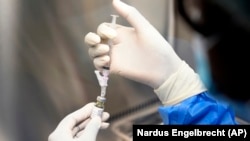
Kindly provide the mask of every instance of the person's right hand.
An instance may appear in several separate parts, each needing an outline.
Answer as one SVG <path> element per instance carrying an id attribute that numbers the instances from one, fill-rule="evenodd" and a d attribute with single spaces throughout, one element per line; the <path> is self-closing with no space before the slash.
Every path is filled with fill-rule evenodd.
<path id="1" fill-rule="evenodd" d="M 171 46 L 153 26 L 134 8 L 124 3 L 119 0 L 113 0 L 113 5 L 117 12 L 129 22 L 133 27 L 128 27 L 117 25 L 115 29 L 110 28 L 110 23 L 104 23 L 100 24 L 96 33 L 89 32 L 85 37 L 85 42 L 90 46 L 89 51 L 89 55 L 93 58 L 94 64 L 97 69 L 101 71 L 103 66 L 105 66 L 110 63 L 110 69 L 111 73 L 114 73 L 130 79 L 147 85 L 153 88 L 157 88 L 172 74 L 176 72 L 182 61 L 176 54 Z M 111 48 L 104 42 L 111 39 L 112 39 L 112 46 Z"/>
<path id="2" fill-rule="evenodd" d="M 85 37 L 85 42 L 90 46 L 89 50 L 89 54 L 93 59 L 95 67 L 101 72 L 103 67 L 104 66 L 110 65 L 110 70 L 111 72 L 141 83 L 145 84 L 153 88 L 155 92 L 164 105 L 171 105 L 176 104 L 187 98 L 200 93 L 206 90 L 198 75 L 189 66 L 186 62 L 180 59 L 170 45 L 154 27 L 134 8 L 118 0 L 113 0 L 113 5 L 117 12 L 129 22 L 133 27 L 127 27 L 119 25 L 114 29 L 110 27 L 110 23 L 104 23 L 100 24 L 97 30 L 97 33 L 88 33 Z M 107 44 L 107 40 L 112 40 L 112 44 L 110 48 Z"/>

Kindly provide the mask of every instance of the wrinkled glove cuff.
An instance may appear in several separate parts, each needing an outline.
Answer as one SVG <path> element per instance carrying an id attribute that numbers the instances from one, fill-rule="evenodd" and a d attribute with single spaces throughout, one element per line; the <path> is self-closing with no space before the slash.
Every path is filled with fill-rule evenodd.
<path id="1" fill-rule="evenodd" d="M 178 72 L 173 73 L 160 87 L 154 90 L 154 91 L 158 97 L 161 101 L 163 105 L 167 106 L 170 105 L 174 105 L 190 97 L 198 94 L 202 92 L 207 90 L 203 84 L 200 78 L 188 64 L 184 61 L 183 61 L 177 71 Z"/>

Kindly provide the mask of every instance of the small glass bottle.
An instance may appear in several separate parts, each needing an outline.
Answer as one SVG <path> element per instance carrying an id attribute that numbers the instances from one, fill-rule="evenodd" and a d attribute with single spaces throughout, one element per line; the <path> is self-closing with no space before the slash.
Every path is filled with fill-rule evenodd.
<path id="1" fill-rule="evenodd" d="M 104 97 L 98 96 L 97 99 L 97 101 L 94 108 L 93 108 L 91 116 L 92 118 L 96 116 L 102 117 L 102 114 L 104 110 L 104 104 L 106 100 L 106 98 Z"/>

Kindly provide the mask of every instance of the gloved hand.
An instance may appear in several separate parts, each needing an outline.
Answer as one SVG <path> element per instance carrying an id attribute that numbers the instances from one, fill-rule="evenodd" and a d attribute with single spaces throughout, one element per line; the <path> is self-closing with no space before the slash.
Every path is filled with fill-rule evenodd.
<path id="1" fill-rule="evenodd" d="M 132 27 L 126 27 L 118 24 L 114 30 L 109 23 L 103 23 L 98 26 L 97 33 L 88 33 L 85 37 L 85 42 L 90 46 L 89 50 L 89 54 L 93 59 L 95 67 L 100 71 L 102 71 L 102 67 L 110 64 L 110 72 L 114 74 L 118 74 L 122 76 L 149 86 L 153 88 L 163 104 L 167 105 L 170 104 L 175 104 L 186 98 L 205 90 L 197 75 L 193 71 L 174 51 L 170 45 L 154 27 L 140 14 L 138 10 L 118 0 L 113 0 L 113 5 L 117 12 L 129 22 Z M 106 44 L 107 40 L 112 40 L 112 46 L 110 47 Z"/>
<path id="2" fill-rule="evenodd" d="M 118 0 L 114 0 L 113 5 L 120 15 L 128 20 L 128 22 L 135 28 L 126 27 L 118 25 L 116 29 L 112 29 L 108 23 L 104 23 L 99 26 L 97 30 L 98 36 L 94 33 L 90 33 L 85 36 L 85 42 L 90 45 L 89 52 L 90 56 L 93 57 L 95 67 L 99 70 L 110 62 L 110 69 L 111 73 L 115 73 L 125 77 L 145 84 L 155 88 L 159 87 L 173 72 L 176 72 L 182 61 L 174 52 L 172 48 L 169 44 L 153 26 L 134 8 L 123 3 Z M 107 44 L 103 44 L 103 40 L 107 40 L 108 39 L 112 39 L 113 45 L 111 51 Z M 108 55 L 108 51 L 110 51 L 110 56 Z"/>
<path id="3" fill-rule="evenodd" d="M 105 112 L 103 112 L 103 114 L 102 118 L 98 117 L 90 118 L 91 113 L 95 103 L 89 103 L 80 109 L 68 115 L 59 123 L 57 127 L 49 136 L 48 141 L 95 141 L 97 135 L 99 131 L 99 129 L 106 129 L 109 125 L 109 123 L 105 122 L 109 117 L 109 113 Z"/>

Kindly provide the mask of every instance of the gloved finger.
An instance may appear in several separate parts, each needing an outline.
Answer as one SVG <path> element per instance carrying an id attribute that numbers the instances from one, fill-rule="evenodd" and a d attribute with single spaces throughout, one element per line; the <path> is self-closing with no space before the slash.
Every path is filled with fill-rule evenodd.
<path id="1" fill-rule="evenodd" d="M 82 135 L 84 132 L 84 130 L 80 130 L 82 131 L 77 132 L 74 137 L 77 138 L 79 138 L 81 135 L 82 137 Z"/>
<path id="2" fill-rule="evenodd" d="M 87 125 L 83 132 L 79 137 L 78 135 L 79 140 L 95 141 L 96 139 L 97 133 L 98 133 L 101 126 L 101 118 L 97 116 L 93 118 L 92 118 Z"/>
<path id="3" fill-rule="evenodd" d="M 110 24 L 106 23 L 103 23 L 99 25 L 97 29 L 97 34 L 103 39 L 112 39 L 117 36 L 117 32 L 112 28 L 111 29 Z"/>
<path id="4" fill-rule="evenodd" d="M 109 123 L 103 122 L 102 121 L 100 129 L 105 129 L 109 127 Z M 84 132 L 84 130 L 82 130 L 78 132 L 75 134 L 75 137 L 79 138 Z"/>
<path id="5" fill-rule="evenodd" d="M 86 125 L 89 123 L 90 119 L 91 118 L 89 118 L 85 120 L 74 127 L 72 131 L 73 135 L 77 134 L 78 132 L 83 130 L 84 128 L 85 130 Z"/>
<path id="6" fill-rule="evenodd" d="M 101 41 L 101 37 L 95 33 L 89 32 L 89 33 L 85 35 L 85 43 L 89 45 L 91 47 L 92 47 L 100 43 Z"/>
<path id="7" fill-rule="evenodd" d="M 84 130 L 84 129 L 89 122 L 91 120 L 89 119 L 83 122 L 79 125 L 73 128 L 72 133 L 74 135 L 75 135 L 80 131 Z M 108 128 L 110 124 L 107 122 L 102 122 L 101 125 L 101 129 L 104 129 Z"/>
<path id="8" fill-rule="evenodd" d="M 107 66 L 109 64 L 110 58 L 108 55 L 103 55 L 105 56 L 99 56 L 101 57 L 94 58 L 93 63 L 94 61 L 94 65 L 97 70 L 102 70 L 103 66 Z"/>
<path id="9" fill-rule="evenodd" d="M 109 119 L 110 115 L 108 112 L 103 112 L 102 117 L 102 121 L 107 121 Z"/>
<path id="10" fill-rule="evenodd" d="M 109 127 L 110 123 L 104 122 L 102 122 L 101 127 L 101 129 L 105 129 Z"/>
<path id="11" fill-rule="evenodd" d="M 79 123 L 88 118 L 89 118 L 89 117 L 91 113 L 95 103 L 93 102 L 91 103 L 89 103 L 80 109 L 68 115 L 58 124 L 58 128 L 70 131 L 72 131 L 75 126 Z"/>
<path id="12" fill-rule="evenodd" d="M 108 112 L 103 112 L 102 116 L 102 120 L 101 129 L 105 129 L 109 127 L 109 123 L 105 122 L 106 121 L 109 119 L 110 115 Z"/>
<path id="13" fill-rule="evenodd" d="M 136 31 L 141 32 L 142 32 L 146 29 L 151 26 L 149 22 L 144 18 L 137 9 L 131 6 L 126 4 L 123 2 L 119 0 L 113 0 L 113 5 L 117 12 L 122 16 L 134 27 Z"/>
<path id="14" fill-rule="evenodd" d="M 85 129 L 91 119 L 90 118 L 86 120 L 81 123 L 73 128 L 72 133 L 74 135 L 78 134 L 78 132 L 80 132 Z M 101 125 L 101 129 L 105 129 L 109 127 L 109 123 L 107 122 L 102 122 Z"/>
<path id="15" fill-rule="evenodd" d="M 76 126 L 75 126 L 73 130 L 75 131 L 79 130 L 77 131 L 84 129 L 90 120 L 90 119 L 91 118 L 87 119 L 80 123 Z M 103 112 L 101 119 L 102 123 L 104 127 L 109 126 L 107 125 L 108 123 L 104 121 L 107 121 L 110 116 L 111 115 L 107 112 Z"/>
<path id="16" fill-rule="evenodd" d="M 110 49 L 108 45 L 106 44 L 97 44 L 95 47 L 89 48 L 88 52 L 91 58 L 92 57 L 93 58 L 107 54 L 108 54 Z"/>
<path id="17" fill-rule="evenodd" d="M 103 112 L 101 119 L 102 121 L 101 125 L 101 129 L 105 129 L 109 127 L 109 123 L 105 122 L 106 121 L 107 121 L 110 116 L 111 115 L 107 112 Z M 90 120 L 90 118 L 83 121 L 83 122 L 74 127 L 73 131 L 73 135 L 74 134 L 80 131 L 81 130 L 83 130 L 86 126 Z"/>

